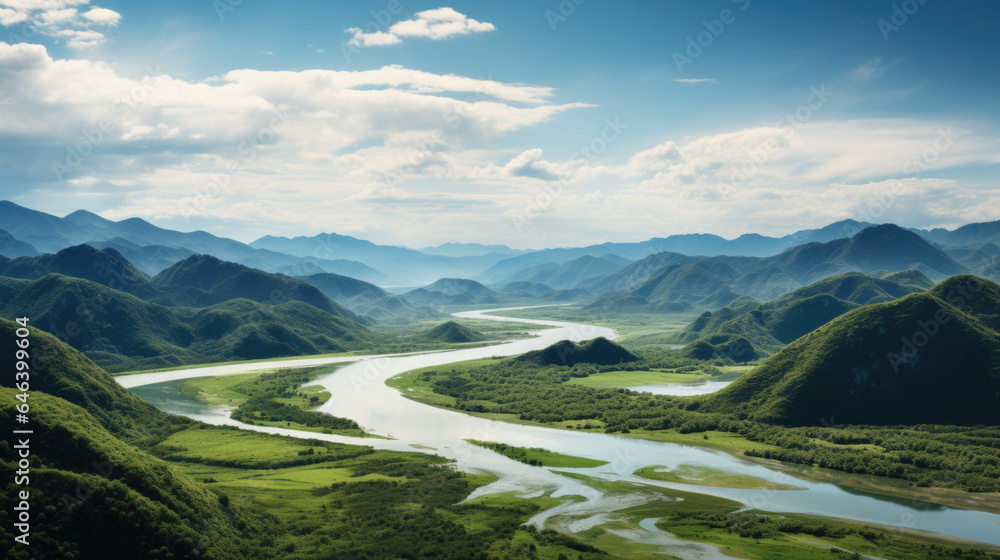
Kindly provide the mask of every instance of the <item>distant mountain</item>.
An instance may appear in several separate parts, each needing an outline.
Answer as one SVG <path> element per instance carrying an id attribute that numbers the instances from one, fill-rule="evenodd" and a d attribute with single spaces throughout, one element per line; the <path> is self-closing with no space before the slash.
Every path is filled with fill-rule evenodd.
<path id="1" fill-rule="evenodd" d="M 15 258 L 23 256 L 34 256 L 39 253 L 33 246 L 28 243 L 18 240 L 4 230 L 0 229 L 0 256 L 5 256 L 9 258 Z"/>
<path id="2" fill-rule="evenodd" d="M 545 284 L 520 281 L 518 282 L 513 282 L 501 285 L 494 289 L 501 294 L 521 298 L 549 298 L 558 292 Z"/>
<path id="3" fill-rule="evenodd" d="M 454 321 L 448 321 L 416 335 L 415 338 L 421 341 L 428 342 L 460 343 L 475 342 L 486 340 L 486 336 L 482 333 L 471 329 Z"/>
<path id="4" fill-rule="evenodd" d="M 925 292 L 915 293 L 891 302 L 867 306 L 851 311 L 796 341 L 718 393 L 703 399 L 701 410 L 723 410 L 767 422 L 796 425 L 821 425 L 823 421 L 850 424 L 1000 424 L 1000 285 L 969 275 L 956 275 Z"/>
<path id="5" fill-rule="evenodd" d="M 709 234 L 682 234 L 633 243 L 606 243 L 580 248 L 561 248 L 540 250 L 501 261 L 473 279 L 491 283 L 500 283 L 513 272 L 530 266 L 550 263 L 561 264 L 585 255 L 600 257 L 613 254 L 632 261 L 639 261 L 661 253 L 675 253 L 685 256 L 750 256 L 763 257 L 775 255 L 794 246 L 815 242 L 825 243 L 837 239 L 851 237 L 866 228 L 877 224 L 845 220 L 817 229 L 800 231 L 778 238 L 749 233 L 732 240 Z M 580 286 L 594 291 L 588 286 Z"/>
<path id="6" fill-rule="evenodd" d="M 497 281 L 501 283 L 524 282 L 543 284 L 558 289 L 567 289 L 576 287 L 585 282 L 606 276 L 627 265 L 632 261 L 613 255 L 606 255 L 602 257 L 596 257 L 585 255 L 562 264 L 548 263 L 526 267 L 502 276 Z"/>
<path id="7" fill-rule="evenodd" d="M 352 278 L 328 273 L 321 273 L 303 277 L 301 279 L 315 286 L 332 299 L 358 314 L 370 317 L 382 323 L 404 323 L 437 319 L 445 315 L 427 306 L 413 306 L 401 297 L 390 293 L 373 284 Z"/>
<path id="8" fill-rule="evenodd" d="M 681 265 L 695 261 L 700 258 L 669 252 L 661 252 L 643 258 L 625 266 L 606 276 L 582 282 L 579 286 L 595 294 L 603 294 L 628 290 L 639 286 L 647 282 L 657 273 L 668 265 L 673 264 Z"/>
<path id="9" fill-rule="evenodd" d="M 967 268 L 927 242 L 918 235 L 891 224 L 885 224 L 864 229 L 848 239 L 833 241 L 826 245 L 833 247 L 839 244 L 830 256 L 828 260 L 839 260 L 849 265 L 858 267 L 864 271 L 883 269 L 895 271 L 911 268 L 916 264 L 922 264 L 944 277 L 966 272 Z"/>
<path id="10" fill-rule="evenodd" d="M 880 271 L 895 272 L 914 268 L 937 280 L 969 270 L 916 234 L 890 224 L 865 229 L 849 239 L 839 239 L 825 243 L 810 243 L 792 248 L 772 257 L 707 257 L 693 258 L 670 254 L 650 257 L 627 267 L 608 278 L 583 285 L 593 291 L 602 286 L 623 285 L 631 287 L 604 295 L 587 307 L 591 309 L 626 312 L 671 312 L 692 311 L 726 306 L 741 295 L 763 300 L 772 299 L 822 278 L 850 271 L 871 272 Z"/>
<path id="11" fill-rule="evenodd" d="M 139 269 L 151 276 L 176 263 L 195 254 L 194 252 L 186 248 L 170 247 L 159 245 L 151 245 L 141 246 L 121 237 L 97 241 L 88 241 L 86 244 L 98 249 L 113 249 Z"/>
<path id="12" fill-rule="evenodd" d="M 721 307 L 729 304 L 741 295 L 735 289 L 744 274 L 723 260 L 715 258 L 705 258 L 682 264 L 672 263 L 652 273 L 646 281 L 631 289 L 606 295 L 585 307 L 590 310 L 601 310 L 608 313 L 677 313 L 700 309 Z"/>
<path id="13" fill-rule="evenodd" d="M 34 325 L 61 337 L 101 366 L 111 370 L 144 369 L 235 359 L 267 358 L 360 349 L 371 343 L 372 334 L 363 326 L 345 317 L 337 316 L 297 300 L 266 305 L 245 299 L 234 299 L 203 308 L 168 307 L 152 303 L 92 281 L 55 274 L 49 274 L 36 280 L 22 280 L 0 276 L 0 316 L 30 316 Z"/>
<path id="14" fill-rule="evenodd" d="M 461 305 L 494 304 L 500 302 L 500 295 L 476 281 L 456 278 L 442 278 L 422 288 L 418 288 L 402 294 L 403 298 L 412 305 L 423 305 L 438 306 Z"/>
<path id="15" fill-rule="evenodd" d="M 126 239 L 129 243 L 142 247 L 151 245 L 177 249 L 185 249 L 191 253 L 206 254 L 222 259 L 273 272 L 281 268 L 310 265 L 319 267 L 321 271 L 343 273 L 375 281 L 381 281 L 388 278 L 376 271 L 369 276 L 365 272 L 372 269 L 359 263 L 343 262 L 313 258 L 307 259 L 252 247 L 235 240 L 219 237 L 203 231 L 182 232 L 161 228 L 138 218 L 131 218 L 116 222 L 83 210 L 76 211 L 63 218 L 25 208 L 8 201 L 0 201 L 0 222 L 5 230 L 18 239 L 30 243 L 41 253 L 55 253 L 65 248 L 85 243 Z"/>
<path id="16" fill-rule="evenodd" d="M 389 292 L 373 284 L 350 277 L 328 273 L 320 273 L 299 278 L 316 287 L 333 300 L 350 308 L 354 305 L 369 303 L 391 295 Z"/>
<path id="17" fill-rule="evenodd" d="M 492 254 L 503 255 L 515 255 L 530 252 L 532 250 L 521 250 L 513 249 L 505 245 L 485 245 L 477 243 L 463 243 L 449 242 L 433 247 L 426 247 L 417 250 L 425 254 L 453 257 L 474 256 L 483 256 Z"/>
<path id="18" fill-rule="evenodd" d="M 1000 282 L 1000 255 L 982 262 L 971 271 L 977 275 L 995 282 Z"/>
<path id="19" fill-rule="evenodd" d="M 687 345 L 685 352 L 693 358 L 708 359 L 729 357 L 738 362 L 747 361 L 775 353 L 786 345 L 851 310 L 861 306 L 890 301 L 928 288 L 916 277 L 920 272 L 906 271 L 913 274 L 899 273 L 891 276 L 907 282 L 906 284 L 855 272 L 829 277 L 775 299 L 759 304 L 747 298 L 713 312 L 707 312 L 676 334 L 673 341 Z M 927 284 L 933 284 L 923 277 Z"/>
<path id="20" fill-rule="evenodd" d="M 167 295 L 154 300 L 165 305 L 198 307 L 224 302 L 232 299 L 243 298 L 266 304 L 279 304 L 289 301 L 301 301 L 335 316 L 345 318 L 355 322 L 366 323 L 366 319 L 335 302 L 314 286 L 302 280 L 284 275 L 270 273 L 235 263 L 223 261 L 209 255 L 194 255 L 167 268 L 152 279 L 152 284 Z"/>
<path id="21" fill-rule="evenodd" d="M 29 243 L 39 251 L 54 253 L 63 248 L 84 242 L 91 238 L 83 228 L 70 221 L 41 212 L 22 207 L 12 202 L 4 200 L 0 202 L 0 223 L 5 231 L 22 241 Z"/>
<path id="22" fill-rule="evenodd" d="M 5 260 L 0 256 L 0 276 L 5 276 L 33 280 L 52 273 L 86 279 L 146 299 L 155 299 L 165 294 L 151 284 L 149 276 L 140 270 L 114 249 L 100 250 L 85 244 L 66 248 L 54 254 L 44 254 L 33 257 L 22 257 L 11 260 Z"/>
<path id="23" fill-rule="evenodd" d="M 1000 244 L 1000 221 L 968 224 L 951 231 L 943 229 L 935 229 L 921 233 L 926 237 L 932 240 L 946 245 L 961 246 L 976 245 L 989 242 Z"/>
<path id="24" fill-rule="evenodd" d="M 972 268 L 991 260 L 1000 257 L 1000 248 L 997 244 L 990 242 L 958 247 L 946 247 L 945 250 L 948 255 L 965 265 Z"/>
<path id="25" fill-rule="evenodd" d="M 312 237 L 300 236 L 292 238 L 269 236 L 262 237 L 250 243 L 251 247 L 302 257 L 318 257 L 326 259 L 347 259 L 361 262 L 378 270 L 391 271 L 393 278 L 424 281 L 444 275 L 460 277 L 471 276 L 505 258 L 508 254 L 491 253 L 486 255 L 458 256 L 446 256 L 425 253 L 404 247 L 380 245 L 350 236 L 331 233 L 324 233 Z"/>
<path id="26" fill-rule="evenodd" d="M 529 352 L 515 358 L 518 361 L 525 361 L 543 365 L 557 365 L 572 366 L 578 363 L 587 363 L 601 365 L 613 365 L 637 361 L 637 357 L 623 347 L 602 337 L 577 344 L 566 339 L 543 349 Z"/>

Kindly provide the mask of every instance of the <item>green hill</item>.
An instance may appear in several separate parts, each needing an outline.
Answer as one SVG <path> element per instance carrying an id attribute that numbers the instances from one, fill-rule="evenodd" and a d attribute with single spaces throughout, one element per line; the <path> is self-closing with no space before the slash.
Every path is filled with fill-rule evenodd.
<path id="1" fill-rule="evenodd" d="M 316 287 L 333 300 L 345 306 L 355 313 L 372 318 L 382 323 L 405 323 L 439 318 L 445 316 L 428 306 L 412 306 L 400 296 L 394 295 L 373 284 L 353 278 L 330 273 L 318 273 L 300 278 Z"/>
<path id="2" fill-rule="evenodd" d="M 167 463 L 115 438 L 86 410 L 63 399 L 35 390 L 30 395 L 30 425 L 34 433 L 29 436 L 33 465 L 30 471 L 29 502 L 32 513 L 28 548 L 13 543 L 13 515 L 9 507 L 0 512 L 0 538 L 11 547 L 5 557 L 10 559 L 187 558 L 239 559 L 244 557 L 243 537 L 236 528 L 237 523 L 246 523 L 249 519 L 228 510 L 217 495 L 185 476 L 175 473 Z M 14 423 L 15 389 L 0 388 L 2 425 L 6 433 L 19 428 Z M 9 473 L 17 469 L 15 451 L 5 442 L 0 447 L 0 459 Z M 155 423 L 164 414 L 149 413 L 142 418 Z M 212 534 L 210 541 L 202 538 L 208 529 Z M 88 393 L 90 399 L 100 399 L 99 393 Z M 13 501 L 14 487 L 7 487 Z"/>
<path id="3" fill-rule="evenodd" d="M 141 451 L 156 445 L 171 434 L 194 425 L 194 421 L 161 412 L 121 386 L 115 380 L 80 353 L 45 332 L 31 326 L 28 349 L 32 358 L 29 405 L 31 452 L 36 459 L 30 476 L 31 506 L 36 516 L 31 536 L 30 555 L 15 553 L 8 558 L 67 558 L 65 551 L 85 551 L 79 558 L 123 557 L 136 558 L 167 558 L 167 552 L 179 558 L 193 556 L 203 528 L 209 525 L 217 530 L 219 539 L 208 546 L 205 557 L 238 558 L 233 543 L 238 534 L 232 524 L 236 517 L 221 505 L 218 497 L 187 478 L 172 472 L 166 463 Z M 12 374 L 1 381 L 3 428 L 7 433 L 14 429 L 15 380 Z M 21 325 L 0 318 L 0 353 L 13 358 L 17 349 L 15 332 Z M 12 543 L 10 512 L 5 508 L 0 517 L 6 517 L 0 529 L 4 542 Z M 15 463 L 14 451 L 6 442 L 0 445 L 0 459 L 10 468 Z"/>
<path id="4" fill-rule="evenodd" d="M 518 361 L 531 362 L 540 365 L 561 365 L 572 366 L 578 363 L 589 363 L 601 365 L 613 365 L 630 362 L 637 361 L 637 357 L 623 347 L 610 341 L 603 337 L 599 337 L 579 344 L 566 340 L 560 341 L 541 350 L 532 351 L 515 358 Z"/>
<path id="5" fill-rule="evenodd" d="M 175 264 L 153 277 L 152 284 L 166 294 L 150 301 L 171 306 L 198 307 L 211 305 L 234 299 L 243 298 L 269 305 L 293 301 L 303 302 L 333 315 L 364 324 L 371 322 L 332 300 L 318 288 L 300 279 L 280 274 L 270 273 L 206 255 L 194 255 Z"/>
<path id="6" fill-rule="evenodd" d="M 965 424 L 1000 423 L 1000 285 L 969 275 L 959 275 L 942 282 L 929 291 L 911 294 L 895 301 L 867 306 L 852 311 L 790 344 L 759 367 L 703 401 L 702 409 L 735 412 L 760 421 L 796 425 L 820 425 L 823 421 L 856 424 Z"/>
<path id="7" fill-rule="evenodd" d="M 927 278 L 917 271 L 904 271 L 881 278 L 856 272 L 851 272 L 829 277 L 767 302 L 755 305 L 752 300 L 745 299 L 717 311 L 704 314 L 675 335 L 674 342 L 689 344 L 684 350 L 688 356 L 698 359 L 706 359 L 730 357 L 735 361 L 746 361 L 775 353 L 787 344 L 857 307 L 893 300 L 917 291 L 922 291 L 920 278 Z M 908 283 L 898 283 L 888 278 L 898 279 Z"/>
<path id="8" fill-rule="evenodd" d="M 177 429 L 191 425 L 192 421 L 179 417 L 165 414 L 123 387 L 83 354 L 46 332 L 38 330 L 42 323 L 32 318 L 30 323 L 30 350 L 32 371 L 38 373 L 30 378 L 31 392 L 40 391 L 69 401 L 83 408 L 98 422 L 116 437 L 138 446 L 152 445 Z M 15 331 L 19 328 L 19 324 L 0 318 L 0 355 L 14 357 L 17 350 Z M 14 387 L 15 378 L 11 375 L 2 377 L 0 386 Z M 13 316 L 5 311 L 4 316 Z"/>
<path id="9" fill-rule="evenodd" d="M 146 299 L 163 297 L 162 293 L 150 283 L 150 278 L 114 249 L 101 250 L 85 244 L 66 248 L 54 254 L 46 254 L 30 257 L 25 256 L 4 262 L 0 260 L 0 276 L 34 280 L 53 273 L 86 279 Z"/>
<path id="10" fill-rule="evenodd" d="M 461 343 L 483 341 L 487 338 L 484 334 L 469 328 L 454 321 L 448 321 L 416 335 L 420 341 L 429 342 Z"/>
<path id="11" fill-rule="evenodd" d="M 0 313 L 4 316 L 31 316 L 33 325 L 55 334 L 105 368 L 116 371 L 162 367 L 236 359 L 264 358 L 343 351 L 364 348 L 374 335 L 364 326 L 298 301 L 267 305 L 244 299 L 231 300 L 204 308 L 182 308 L 157 305 L 91 281 L 54 274 L 32 281 L 0 277 Z"/>
<path id="12" fill-rule="evenodd" d="M 682 258 L 671 255 L 654 255 L 630 265 L 600 281 L 582 286 L 602 296 L 586 307 L 592 310 L 653 313 L 702 311 L 728 305 L 742 295 L 764 300 L 772 299 L 827 277 L 853 271 L 869 273 L 918 270 L 924 272 L 907 276 L 910 282 L 921 283 L 924 276 L 941 280 L 951 275 L 968 272 L 968 268 L 915 234 L 891 224 L 865 228 L 851 238 L 834 240 L 825 243 L 813 242 L 794 247 L 773 256 L 764 258 L 723 256 Z M 596 287 L 615 290 L 604 293 Z"/>

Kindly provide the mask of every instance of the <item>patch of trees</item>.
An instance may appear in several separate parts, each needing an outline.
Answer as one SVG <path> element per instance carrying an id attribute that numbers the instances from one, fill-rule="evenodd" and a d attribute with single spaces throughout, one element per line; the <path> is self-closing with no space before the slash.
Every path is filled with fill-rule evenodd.
<path id="1" fill-rule="evenodd" d="M 767 445 L 767 449 L 745 451 L 747 455 L 823 467 L 850 473 L 876 475 L 906 480 L 913 485 L 952 488 L 973 492 L 1000 492 L 1000 428 L 992 426 L 954 426 L 940 425 L 884 426 L 853 425 L 849 426 L 784 427 L 749 420 L 744 413 L 699 412 L 699 398 L 654 395 L 622 389 L 596 388 L 564 383 L 570 379 L 596 373 L 597 367 L 590 364 L 577 364 L 573 366 L 541 366 L 524 361 L 504 360 L 476 368 L 426 373 L 423 378 L 431 384 L 435 392 L 456 398 L 453 408 L 475 412 L 486 410 L 517 415 L 520 419 L 540 422 L 601 421 L 607 433 L 675 429 L 680 433 L 727 432 Z M 634 366 L 680 367 L 677 361 L 661 354 L 648 361 L 637 362 Z"/>

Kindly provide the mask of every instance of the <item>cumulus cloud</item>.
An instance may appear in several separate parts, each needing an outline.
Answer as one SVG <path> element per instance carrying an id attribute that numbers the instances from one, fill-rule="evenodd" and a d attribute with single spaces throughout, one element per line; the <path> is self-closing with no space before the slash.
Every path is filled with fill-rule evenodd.
<path id="1" fill-rule="evenodd" d="M 110 9 L 95 6 L 84 12 L 83 10 L 90 0 L 0 0 L 0 25 L 8 27 L 19 26 L 21 34 L 28 36 L 37 33 L 63 40 L 68 48 L 80 50 L 98 46 L 106 41 L 104 33 L 93 28 L 105 28 L 117 26 L 121 18 L 120 14 Z"/>
<path id="2" fill-rule="evenodd" d="M 367 33 L 361 28 L 349 28 L 345 31 L 352 34 L 349 44 L 356 46 L 382 46 L 398 44 L 405 38 L 425 38 L 435 40 L 443 40 L 457 36 L 496 30 L 492 23 L 477 21 L 449 7 L 443 7 L 416 13 L 413 19 L 398 22 L 390 26 L 387 31 L 376 31 Z"/>
<path id="3" fill-rule="evenodd" d="M 312 200 L 314 205 L 295 209 L 321 221 L 323 211 L 341 214 L 338 204 L 354 207 L 360 217 L 364 205 L 377 203 L 443 208 L 482 206 L 495 203 L 477 193 L 447 193 L 440 183 L 467 180 L 471 171 L 496 161 L 494 151 L 484 147 L 507 133 L 547 122 L 561 113 L 588 105 L 551 103 L 551 88 L 422 72 L 395 66 L 363 71 L 312 70 L 296 72 L 237 70 L 199 82 L 177 79 L 154 68 L 143 78 L 125 78 L 104 62 L 53 59 L 42 44 L 0 44 L 0 89 L 6 102 L 0 103 L 0 163 L 23 188 L 20 192 L 56 201 L 58 193 L 76 192 L 69 181 L 79 181 L 93 198 L 123 196 L 128 200 L 116 204 L 120 211 L 150 218 L 202 216 L 224 219 L 246 200 L 271 200 L 293 190 L 301 201 Z M 434 181 L 438 188 L 411 192 L 422 181 Z M 245 207 L 246 214 L 233 219 L 252 220 L 251 207 Z"/>
<path id="4" fill-rule="evenodd" d="M 528 177 L 548 181 L 559 180 L 562 176 L 556 165 L 541 159 L 542 155 L 542 149 L 532 149 L 524 152 L 514 158 L 504 166 L 504 170 L 510 175 L 514 177 Z"/>

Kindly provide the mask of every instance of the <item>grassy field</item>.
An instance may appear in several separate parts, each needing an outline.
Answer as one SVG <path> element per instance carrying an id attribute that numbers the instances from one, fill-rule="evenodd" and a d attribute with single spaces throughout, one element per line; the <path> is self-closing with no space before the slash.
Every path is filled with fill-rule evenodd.
<path id="1" fill-rule="evenodd" d="M 231 390 L 231 388 L 258 377 L 265 373 L 277 371 L 273 369 L 241 374 L 194 378 L 184 381 L 179 387 L 182 394 L 205 404 L 212 405 L 238 406 L 246 401 L 251 395 Z M 326 402 L 332 395 L 319 385 L 309 385 L 296 388 L 296 396 L 277 399 L 279 401 L 305 409 L 314 408 Z M 348 365 L 352 362 L 338 364 L 329 372 Z M 317 401 L 311 401 L 312 397 L 316 397 Z"/>
<path id="2" fill-rule="evenodd" d="M 663 465 L 655 465 L 638 469 L 633 474 L 646 479 L 729 488 L 781 490 L 796 490 L 796 486 L 774 482 L 751 476 L 731 473 L 705 466 L 681 465 L 674 469 L 666 471 Z"/>
<path id="3" fill-rule="evenodd" d="M 673 370 L 664 369 L 644 371 L 618 371 L 602 372 L 583 377 L 570 379 L 567 383 L 592 387 L 627 387 L 641 385 L 693 383 L 711 378 L 702 372 L 677 373 Z"/>
<path id="4" fill-rule="evenodd" d="M 779 451 L 779 447 L 761 442 L 749 440 L 737 434 L 712 430 L 695 433 L 681 433 L 674 429 L 650 431 L 639 429 L 626 434 L 615 434 L 619 437 L 628 437 L 715 449 L 780 470 L 796 478 L 833 484 L 857 490 L 917 501 L 924 501 L 954 507 L 1000 513 L 1000 495 L 992 493 L 973 493 L 943 488 L 920 488 L 908 485 L 904 480 L 868 475 L 853 474 L 813 466 L 807 467 L 758 458 L 744 456 L 744 450 Z M 453 397 L 434 393 L 430 384 L 419 380 L 420 369 L 398 375 L 387 381 L 387 385 L 397 388 L 406 397 L 425 404 L 446 408 L 456 402 Z M 462 412 L 472 416 L 510 423 L 564 429 L 604 432 L 604 424 L 598 420 L 553 422 L 545 423 L 520 419 L 517 415 L 488 412 Z M 446 367 L 460 370 L 492 362 L 488 359 L 450 364 Z M 431 370 L 441 368 L 425 368 Z"/>
<path id="5" fill-rule="evenodd" d="M 494 442 L 487 442 L 470 439 L 466 439 L 467 442 L 483 447 L 510 458 L 530 465 L 542 467 L 567 468 L 591 468 L 608 464 L 607 461 L 599 460 L 563 454 L 540 448 L 525 448 Z"/>
<path id="6" fill-rule="evenodd" d="M 459 473 L 434 465 L 446 462 L 443 458 L 414 452 L 374 451 L 369 447 L 312 441 L 206 426 L 179 432 L 155 448 L 157 453 L 178 469 L 225 498 L 228 509 L 253 509 L 269 517 L 276 528 L 275 544 L 281 558 L 346 557 L 407 557 L 398 553 L 388 554 L 378 547 L 383 540 L 399 551 L 413 551 L 415 540 L 423 540 L 424 557 L 440 557 L 428 552 L 437 541 L 448 549 L 460 538 L 480 542 L 497 558 L 529 557 L 548 560 L 582 557 L 586 560 L 607 559 L 604 553 L 579 551 L 580 545 L 552 532 L 541 532 L 520 526 L 534 514 L 576 497 L 553 498 L 548 495 L 526 498 L 510 493 L 481 496 L 462 503 L 470 491 L 497 480 L 494 475 Z"/>

